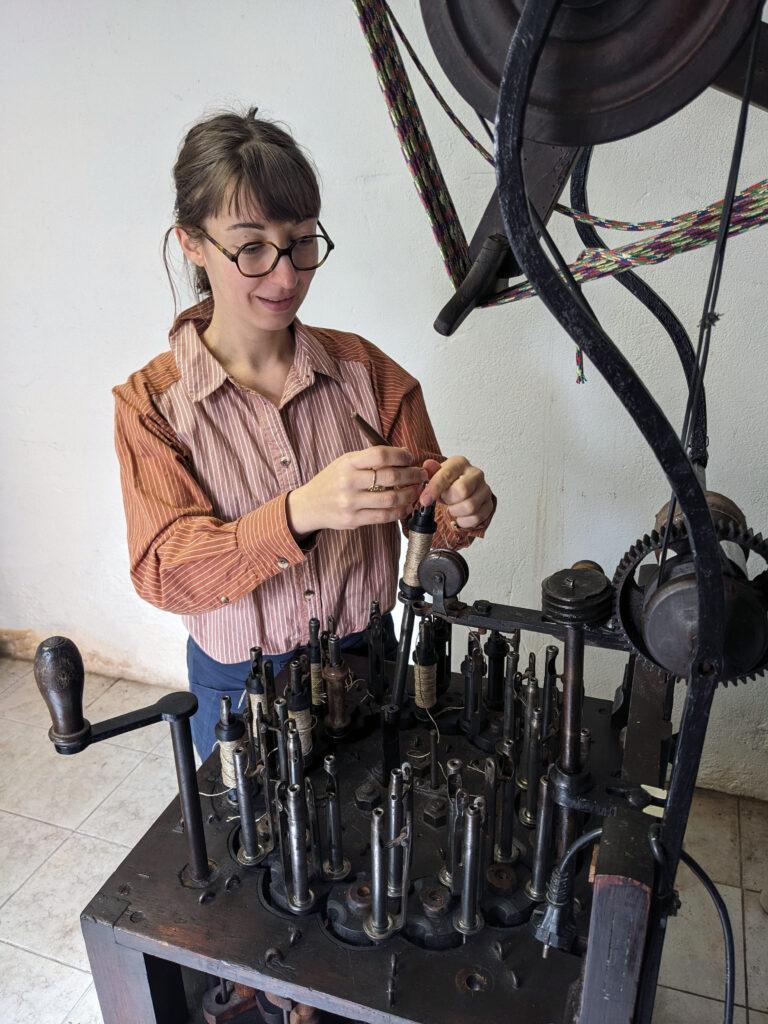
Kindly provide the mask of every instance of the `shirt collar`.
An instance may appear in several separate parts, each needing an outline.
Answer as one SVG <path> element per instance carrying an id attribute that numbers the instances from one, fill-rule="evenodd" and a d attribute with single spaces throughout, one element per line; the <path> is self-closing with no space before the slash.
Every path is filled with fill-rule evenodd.
<path id="1" fill-rule="evenodd" d="M 213 315 L 213 301 L 210 297 L 182 312 L 176 319 L 169 334 L 170 346 L 180 371 L 184 387 L 193 401 L 199 401 L 209 395 L 228 380 L 228 374 L 204 345 L 201 336 L 210 323 Z M 315 332 L 296 318 L 294 322 L 296 344 L 293 364 L 289 372 L 281 404 L 283 406 L 305 388 L 314 384 L 316 372 L 340 382 L 342 378 L 337 362 L 326 349 Z"/>

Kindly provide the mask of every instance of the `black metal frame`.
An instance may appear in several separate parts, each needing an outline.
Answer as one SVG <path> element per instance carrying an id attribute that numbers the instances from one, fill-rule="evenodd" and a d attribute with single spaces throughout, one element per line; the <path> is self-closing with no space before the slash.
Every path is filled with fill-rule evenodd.
<path id="1" fill-rule="evenodd" d="M 692 666 L 660 837 L 671 878 L 677 870 L 717 678 L 722 669 L 724 628 L 724 592 L 717 538 L 700 480 L 672 426 L 636 372 L 573 290 L 559 277 L 541 248 L 530 212 L 521 155 L 527 101 L 541 51 L 562 0 L 528 0 L 509 48 L 500 94 L 497 121 L 497 171 L 500 200 L 508 239 L 518 262 L 546 306 L 609 383 L 649 445 L 668 480 L 685 518 L 694 558 L 699 612 L 698 644 Z M 641 1024 L 650 1023 L 669 906 L 657 899 L 653 903 L 636 1019 Z"/>

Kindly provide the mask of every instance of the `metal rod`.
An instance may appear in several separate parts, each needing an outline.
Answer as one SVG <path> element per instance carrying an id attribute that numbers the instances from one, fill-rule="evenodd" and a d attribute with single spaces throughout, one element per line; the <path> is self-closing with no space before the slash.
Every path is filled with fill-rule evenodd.
<path id="1" fill-rule="evenodd" d="M 449 806 L 449 816 L 448 845 L 449 861 L 447 869 L 444 873 L 444 879 L 453 895 L 458 895 L 459 891 L 460 869 L 462 861 L 464 828 L 464 812 L 469 798 L 467 792 L 461 788 L 456 791 L 452 804 L 453 810 L 452 814 Z"/>
<path id="2" fill-rule="evenodd" d="M 504 741 L 514 741 L 515 735 L 515 712 L 516 708 L 515 679 L 519 657 L 518 652 L 513 649 L 507 657 L 506 675 L 504 682 L 504 692 L 502 733 Z"/>
<path id="3" fill-rule="evenodd" d="M 411 601 L 406 600 L 403 604 L 403 612 L 394 673 L 394 677 L 391 698 L 391 703 L 400 707 L 403 703 L 406 691 L 406 682 L 411 650 L 413 629 L 415 615 Z"/>
<path id="4" fill-rule="evenodd" d="M 307 821 L 306 797 L 303 787 L 291 783 L 287 788 L 286 810 L 287 814 L 288 841 L 291 865 L 291 885 L 288 894 L 289 907 L 298 911 L 306 911 L 314 902 L 314 895 L 308 885 L 307 847 L 306 843 Z"/>
<path id="5" fill-rule="evenodd" d="M 383 705 L 381 712 L 382 764 L 382 785 L 387 786 L 393 769 L 398 768 L 401 762 L 399 736 L 400 710 L 399 706 L 394 704 Z"/>
<path id="6" fill-rule="evenodd" d="M 210 875 L 195 764 L 190 723 L 188 717 L 170 721 L 170 725 L 182 816 L 188 846 L 190 875 L 193 880 L 201 883 L 207 881 Z"/>
<path id="7" fill-rule="evenodd" d="M 253 797 L 247 773 L 248 761 L 248 751 L 246 747 L 238 746 L 233 753 L 233 758 L 236 781 L 237 800 L 240 819 L 240 844 L 242 852 L 242 858 L 246 863 L 255 861 L 259 851 L 259 843 L 255 823 Z"/>
<path id="8" fill-rule="evenodd" d="M 266 849 L 271 852 L 275 847 L 275 827 L 273 817 L 272 797 L 273 793 L 270 772 L 270 762 L 268 749 L 271 730 L 267 723 L 262 717 L 257 715 L 259 723 L 261 749 L 263 753 L 263 761 L 262 788 L 264 796 L 266 818 L 269 831 L 269 838 Z"/>
<path id="9" fill-rule="evenodd" d="M 551 857 L 551 844 L 553 809 L 549 780 L 546 775 L 542 775 L 539 784 L 538 810 L 534 843 L 531 878 L 527 886 L 527 892 L 530 897 L 537 902 L 542 902 L 546 897 L 546 887 Z"/>
<path id="10" fill-rule="evenodd" d="M 567 774 L 579 774 L 581 770 L 581 736 L 583 696 L 584 634 L 582 628 L 567 626 L 566 631 L 563 668 L 563 699 L 560 740 L 560 767 Z M 576 837 L 578 819 L 574 811 L 558 807 L 556 819 L 557 855 L 560 859 Z"/>
<path id="11" fill-rule="evenodd" d="M 556 697 L 556 679 L 557 675 L 555 662 L 558 654 L 558 647 L 549 644 L 546 648 L 542 700 L 542 731 L 541 736 L 542 756 L 545 763 L 549 763 L 551 754 L 550 735 L 553 726 L 554 714 L 554 705 Z"/>
<path id="12" fill-rule="evenodd" d="M 459 910 L 454 919 L 454 926 L 464 934 L 471 934 L 482 928 L 483 920 L 478 908 L 478 872 L 481 864 L 480 847 L 482 811 L 476 804 L 470 804 L 464 810 L 464 832 L 461 901 Z"/>
<path id="13" fill-rule="evenodd" d="M 540 739 L 543 714 L 541 710 L 537 709 L 533 711 L 526 776 L 528 781 L 520 816 L 521 822 L 528 827 L 535 826 L 538 798 L 538 787 L 537 782 L 541 772 L 541 746 Z"/>
<path id="14" fill-rule="evenodd" d="M 279 781 L 287 783 L 289 779 L 289 769 L 287 751 L 287 740 L 286 733 L 288 718 L 288 711 L 286 699 L 281 697 L 274 700 L 274 708 L 276 723 L 276 736 L 278 756 Z"/>
<path id="15" fill-rule="evenodd" d="M 518 777 L 518 785 L 523 789 L 527 788 L 528 776 L 528 764 L 530 757 L 530 750 L 532 739 L 533 720 L 535 712 L 538 708 L 539 696 L 539 689 L 537 680 L 533 677 L 528 679 L 525 691 L 526 697 L 525 720 L 522 754 L 520 760 L 520 769 Z"/>
<path id="16" fill-rule="evenodd" d="M 489 757 L 485 759 L 484 772 L 484 790 L 485 808 L 483 873 L 487 878 L 487 871 L 494 862 L 495 850 L 496 817 L 498 790 L 498 779 L 496 762 L 494 758 Z"/>
<path id="17" fill-rule="evenodd" d="M 378 601 L 373 601 L 371 605 L 368 629 L 368 690 L 377 702 L 382 701 L 386 684 L 386 677 L 384 663 L 384 635 L 380 607 Z"/>
<path id="18" fill-rule="evenodd" d="M 337 764 L 335 755 L 329 754 L 324 759 L 324 767 L 326 774 L 326 805 L 328 844 L 329 854 L 327 863 L 324 867 L 327 875 L 334 879 L 340 879 L 350 872 L 350 863 L 344 859 L 343 853 L 340 799 Z"/>
<path id="19" fill-rule="evenodd" d="M 515 809 L 516 786 L 513 767 L 510 763 L 506 768 L 502 778 L 501 795 L 501 820 L 499 834 L 499 842 L 496 853 L 496 859 L 503 863 L 510 863 L 517 859 L 518 854 L 514 842 Z"/>
<path id="20" fill-rule="evenodd" d="M 298 729 L 295 720 L 289 719 L 286 725 L 286 753 L 288 768 L 288 780 L 291 785 L 296 785 L 303 789 L 304 781 L 304 769 L 301 743 Z"/>
<path id="21" fill-rule="evenodd" d="M 264 759 L 266 755 L 266 751 L 262 747 L 262 732 L 261 725 L 264 719 L 263 714 L 263 705 L 260 703 L 255 706 L 255 716 L 252 724 L 251 735 L 254 763 L 258 763 Z"/>
<path id="22" fill-rule="evenodd" d="M 436 791 L 440 786 L 440 779 L 438 747 L 438 734 L 436 730 L 430 730 L 430 788 Z"/>
<path id="23" fill-rule="evenodd" d="M 563 715 L 560 756 L 562 771 L 571 774 L 577 774 L 581 768 L 580 750 L 581 746 L 581 730 L 583 695 L 584 635 L 582 629 L 569 626 L 566 630 L 564 653 L 563 688 Z"/>
<path id="24" fill-rule="evenodd" d="M 388 912 L 387 895 L 387 865 L 384 847 L 384 813 L 382 808 L 374 808 L 371 814 L 371 910 L 366 931 L 371 937 L 380 937 L 387 934 L 391 925 L 391 918 Z"/>
<path id="25" fill-rule="evenodd" d="M 386 834 L 389 847 L 387 860 L 388 864 L 387 893 L 389 897 L 399 897 L 402 878 L 403 850 L 402 846 L 395 843 L 402 831 L 404 818 L 403 803 L 403 774 L 401 768 L 396 768 L 390 774 L 387 802 L 387 823 Z"/>

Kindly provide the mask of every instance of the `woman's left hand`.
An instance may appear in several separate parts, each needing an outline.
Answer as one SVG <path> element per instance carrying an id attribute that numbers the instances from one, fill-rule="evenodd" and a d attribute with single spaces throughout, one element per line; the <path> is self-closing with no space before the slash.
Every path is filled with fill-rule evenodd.
<path id="1" fill-rule="evenodd" d="M 419 503 L 424 505 L 439 501 L 444 504 L 448 513 L 459 528 L 474 529 L 488 525 L 495 511 L 495 505 L 492 493 L 486 481 L 482 470 L 471 465 L 464 456 L 451 456 L 441 463 L 429 458 L 423 464 L 431 478 L 420 495 Z"/>

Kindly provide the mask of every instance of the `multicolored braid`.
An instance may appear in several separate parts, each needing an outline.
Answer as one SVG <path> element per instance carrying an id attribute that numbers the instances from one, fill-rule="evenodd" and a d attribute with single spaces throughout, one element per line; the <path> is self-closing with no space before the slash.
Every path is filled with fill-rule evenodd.
<path id="1" fill-rule="evenodd" d="M 459 287 L 469 269 L 468 246 L 427 132 L 390 25 L 394 28 L 422 77 L 444 111 L 462 135 L 489 164 L 494 165 L 494 157 L 457 117 L 425 69 L 385 0 L 353 0 L 375 65 L 379 82 L 405 158 L 443 257 L 444 264 L 454 286 Z M 585 249 L 570 269 L 576 281 L 587 281 L 619 273 L 630 268 L 660 263 L 678 254 L 710 244 L 717 238 L 722 203 L 721 199 L 702 209 L 689 211 L 670 218 L 636 222 L 623 221 L 597 216 L 558 203 L 554 210 L 573 219 L 608 229 L 636 232 L 657 231 L 658 235 L 614 249 Z M 736 197 L 728 235 L 740 234 L 768 221 L 768 178 L 751 185 Z M 485 308 L 522 300 L 535 294 L 528 282 L 521 282 L 493 296 L 480 305 Z M 578 382 L 584 382 L 583 357 L 577 350 Z"/>

